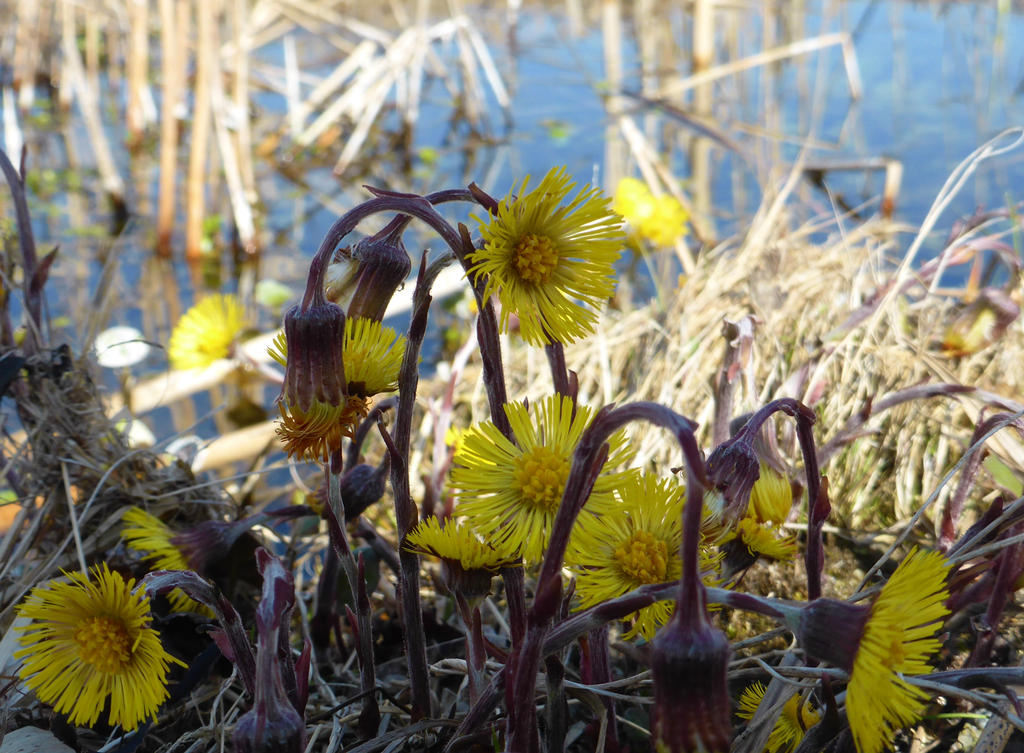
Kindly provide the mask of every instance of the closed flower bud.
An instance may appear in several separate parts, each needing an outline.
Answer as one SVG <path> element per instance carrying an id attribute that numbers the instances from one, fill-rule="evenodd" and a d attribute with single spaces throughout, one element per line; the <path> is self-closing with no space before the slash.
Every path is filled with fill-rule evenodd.
<path id="1" fill-rule="evenodd" d="M 707 460 L 707 475 L 712 487 L 723 494 L 725 501 L 724 518 L 728 521 L 734 521 L 743 517 L 746 513 L 752 490 L 760 475 L 760 461 L 754 448 L 745 432 L 741 432 L 714 449 Z"/>
<path id="2" fill-rule="evenodd" d="M 683 621 L 678 610 L 668 625 L 659 632 L 653 642 L 651 661 L 654 689 L 653 736 L 657 753 L 724 753 L 729 750 L 731 740 L 730 701 L 727 684 L 727 669 L 731 651 L 728 638 L 704 619 Z"/>
<path id="3" fill-rule="evenodd" d="M 340 249 L 335 253 L 333 273 L 327 283 L 327 297 L 347 309 L 348 317 L 381 321 L 393 294 L 408 276 L 411 269 L 411 262 L 400 236 L 409 222 L 406 217 L 399 217 L 377 234 L 360 240 L 354 247 Z"/>
<path id="4" fill-rule="evenodd" d="M 283 340 L 279 337 L 271 349 L 271 356 L 285 367 L 285 379 L 277 404 L 282 418 L 277 430 L 288 456 L 326 462 L 332 453 L 340 448 L 343 437 L 351 436 L 357 422 L 369 411 L 366 398 L 348 395 L 343 356 L 345 339 L 345 313 L 336 304 L 324 303 L 304 309 L 295 306 L 285 315 Z"/>
<path id="5" fill-rule="evenodd" d="M 376 468 L 368 464 L 358 464 L 345 473 L 341 480 L 341 497 L 344 509 L 344 516 L 346 521 L 350 521 L 356 518 L 384 495 L 387 480 L 390 469 L 390 457 L 386 452 L 381 463 Z"/>

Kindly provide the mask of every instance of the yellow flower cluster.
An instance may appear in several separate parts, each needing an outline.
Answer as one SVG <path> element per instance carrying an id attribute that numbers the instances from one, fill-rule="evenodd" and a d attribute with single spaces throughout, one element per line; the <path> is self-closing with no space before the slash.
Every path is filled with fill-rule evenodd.
<path id="1" fill-rule="evenodd" d="M 612 209 L 628 222 L 633 234 L 659 248 L 672 246 L 676 241 L 686 235 L 689 215 L 678 199 L 669 195 L 654 196 L 645 182 L 628 177 L 620 180 L 615 193 Z"/>
<path id="2" fill-rule="evenodd" d="M 169 361 L 173 369 L 203 369 L 218 360 L 228 357 L 235 341 L 245 328 L 245 311 L 237 296 L 217 294 L 208 296 L 197 303 L 182 316 L 172 332 L 168 348 Z"/>

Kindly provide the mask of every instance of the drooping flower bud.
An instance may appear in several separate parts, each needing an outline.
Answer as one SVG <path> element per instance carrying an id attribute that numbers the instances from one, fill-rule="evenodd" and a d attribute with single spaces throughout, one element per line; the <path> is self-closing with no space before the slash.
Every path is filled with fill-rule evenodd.
<path id="1" fill-rule="evenodd" d="M 390 455 L 385 453 L 379 466 L 375 467 L 364 463 L 358 464 L 345 473 L 340 481 L 342 502 L 344 509 L 344 516 L 346 521 L 354 520 L 371 505 L 381 499 L 385 492 L 388 475 L 390 471 Z"/>
<path id="2" fill-rule="evenodd" d="M 724 497 L 725 503 L 723 516 L 726 521 L 734 521 L 743 517 L 746 513 L 752 490 L 760 475 L 760 462 L 749 435 L 742 431 L 737 434 L 714 449 L 707 460 L 707 475 L 713 489 L 718 490 Z"/>
<path id="3" fill-rule="evenodd" d="M 408 276 L 411 269 L 411 261 L 402 241 L 401 237 L 408 223 L 408 217 L 399 216 L 378 233 L 357 242 L 355 246 L 338 249 L 335 254 L 327 283 L 326 297 L 346 309 L 349 317 L 381 321 L 393 294 Z"/>
<path id="4" fill-rule="evenodd" d="M 731 742 L 730 703 L 727 682 L 727 672 L 731 649 L 727 637 L 704 619 L 684 619 L 678 609 L 671 621 L 659 632 L 653 641 L 651 663 L 654 688 L 653 737 L 657 753 L 726 753 Z"/>
<path id="5" fill-rule="evenodd" d="M 279 336 L 269 354 L 285 368 L 285 377 L 278 403 L 281 419 L 277 431 L 289 456 L 326 462 L 332 453 L 340 448 L 343 437 L 351 436 L 355 425 L 369 411 L 366 398 L 348 395 L 344 365 L 345 315 L 341 308 L 332 303 L 322 303 L 303 309 L 294 306 L 285 316 L 283 339 Z"/>

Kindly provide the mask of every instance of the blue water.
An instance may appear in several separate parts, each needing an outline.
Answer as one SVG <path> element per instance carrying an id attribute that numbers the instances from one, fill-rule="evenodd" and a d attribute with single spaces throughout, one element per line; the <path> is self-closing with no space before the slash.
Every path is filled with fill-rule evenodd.
<path id="1" fill-rule="evenodd" d="M 633 116 L 690 195 L 707 192 L 716 239 L 741 234 L 761 201 L 765 186 L 776 185 L 807 139 L 823 146 L 808 151 L 808 160 L 889 157 L 903 162 L 904 176 L 894 218 L 914 228 L 923 220 L 947 176 L 966 155 L 1007 127 L 1024 125 L 1024 11 L 1013 3 L 818 2 L 782 3 L 770 18 L 765 10 L 720 10 L 716 63 L 754 54 L 765 48 L 837 31 L 851 33 L 864 85 L 863 98 L 852 100 L 837 46 L 720 79 L 714 86 L 714 126 L 753 157 L 749 165 L 724 146 L 711 146 L 712 179 L 706 187 L 692 183 L 688 153 L 694 133 L 655 108 L 637 105 Z M 284 178 L 267 159 L 255 161 L 268 241 L 255 274 L 282 280 L 300 295 L 306 262 L 337 215 L 314 198 L 316 191 L 329 196 L 344 209 L 369 196 L 358 186 L 365 183 L 421 193 L 476 181 L 499 197 L 527 173 L 538 177 L 554 165 L 564 164 L 580 180 L 614 188 L 614 168 L 606 164 L 605 70 L 599 3 L 584 3 L 584 24 L 571 25 L 562 5 L 522 9 L 514 32 L 505 26 L 505 6 L 481 8 L 473 15 L 513 96 L 508 127 L 485 81 L 489 112 L 478 139 L 467 124 L 454 119 L 451 93 L 438 81 L 429 82 L 410 148 L 411 171 L 402 171 L 403 155 L 385 140 L 400 124 L 396 113 L 383 115 L 378 139 L 367 142 L 365 172 L 334 176 L 329 168 L 342 145 L 325 147 L 322 166 L 302 165 L 303 188 Z M 115 279 L 120 302 L 112 323 L 146 327 L 139 278 L 150 252 L 155 195 L 156 164 L 152 157 L 133 157 L 123 148 L 116 118 L 108 124 L 119 165 L 129 177 L 129 208 L 136 214 L 121 237 L 81 239 L 65 209 L 71 191 L 91 205 L 89 217 L 101 227 L 108 219 L 96 176 L 85 174 L 81 187 L 33 201 L 40 245 L 60 243 L 63 256 L 49 293 L 53 314 L 69 313 L 69 291 L 91 290 L 100 283 L 101 259 L 112 250 L 122 258 Z M 938 223 L 925 253 L 935 253 L 952 223 L 980 208 L 997 209 L 1024 200 L 1023 148 L 981 166 Z M 804 182 L 789 202 L 797 220 L 837 213 L 844 202 L 854 207 L 878 196 L 883 186 L 880 171 L 826 174 L 827 193 Z M 183 307 L 189 305 L 197 285 L 234 289 L 243 261 L 223 251 L 205 278 L 178 264 L 170 268 Z M 656 25 L 684 49 L 659 62 L 665 74 L 686 75 L 691 20 L 683 8 L 661 4 Z M 338 62 L 336 48 L 302 30 L 295 32 L 303 70 L 324 75 Z M 640 91 L 639 30 L 627 14 L 622 25 L 623 93 Z M 60 168 L 61 147 L 56 135 L 30 132 L 30 165 Z M 285 112 L 283 96 L 264 91 L 256 100 L 263 114 Z M 281 65 L 280 43 L 261 49 L 254 64 Z M 440 246 L 436 240 L 415 232 L 407 239 L 410 250 Z M 280 313 L 260 309 L 260 325 L 273 325 Z M 453 65 L 454 47 L 437 46 L 438 55 Z M 215 198 L 218 213 L 229 216 L 223 189 Z M 693 104 L 685 97 L 671 103 L 686 112 Z M 123 104 L 112 92 L 105 113 Z M 869 217 L 878 207 L 869 202 L 860 213 Z M 636 165 L 627 159 L 622 172 L 633 173 Z"/>
<path id="2" fill-rule="evenodd" d="M 1008 127 L 1024 125 L 1024 15 L 1016 5 L 1001 12 L 993 3 L 917 4 L 898 2 L 807 3 L 802 17 L 790 13 L 786 24 L 751 14 L 739 24 L 750 39 L 741 54 L 757 53 L 767 28 L 775 45 L 830 32 L 851 32 L 864 88 L 862 99 L 852 99 L 838 46 L 833 46 L 717 81 L 713 114 L 721 130 L 756 157 L 753 169 L 724 147 L 712 146 L 714 176 L 708 189 L 718 238 L 742 231 L 744 221 L 756 210 L 771 167 L 783 167 L 795 160 L 805 139 L 827 145 L 807 152 L 808 161 L 888 157 L 904 163 L 903 183 L 897 199 L 895 219 L 913 226 L 921 223 L 950 172 L 973 150 Z M 514 93 L 511 133 L 498 144 L 475 149 L 472 170 L 458 150 L 441 148 L 439 161 L 419 190 L 476 180 L 498 196 L 525 174 L 540 175 L 553 165 L 563 164 L 583 182 L 595 180 L 613 188 L 605 163 L 606 118 L 601 90 L 605 78 L 601 31 L 595 20 L 575 37 L 561 12 L 532 10 L 520 15 L 517 55 L 510 57 L 498 43 L 494 52 Z M 980 209 L 997 209 L 1024 200 L 1024 149 L 982 165 L 945 213 L 929 246 L 934 253 L 953 220 Z M 877 198 L 882 190 L 882 171 L 829 172 L 824 180 L 832 195 L 804 184 L 792 202 L 806 217 Z M 689 183 L 687 149 L 692 133 L 662 114 L 642 107 L 634 112 L 638 123 L 653 134 L 666 162 L 691 194 L 702 189 Z M 416 132 L 416 147 L 438 147 L 445 139 L 448 102 L 441 97 L 426 106 Z M 624 44 L 625 91 L 639 92 L 640 63 L 629 19 Z M 303 246 L 312 249 L 334 218 L 332 212 L 315 212 L 303 231 Z M 682 45 L 690 34 L 688 17 L 677 8 L 664 19 Z M 780 113 L 771 123 L 765 121 L 764 99 L 770 96 Z M 773 130 L 772 138 L 750 133 L 751 127 Z M 863 208 L 860 217 L 877 212 L 876 204 Z M 817 100 L 821 117 L 811 118 Z M 737 175 L 744 195 L 736 194 Z M 686 110 L 686 99 L 673 103 Z"/>

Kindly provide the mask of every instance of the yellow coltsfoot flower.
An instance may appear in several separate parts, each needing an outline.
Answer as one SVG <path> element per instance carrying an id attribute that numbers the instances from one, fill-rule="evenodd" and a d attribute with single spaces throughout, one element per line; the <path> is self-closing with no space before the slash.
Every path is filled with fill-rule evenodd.
<path id="1" fill-rule="evenodd" d="M 190 308 L 179 320 L 172 333 L 168 348 L 169 361 L 173 369 L 189 369 L 204 368 L 218 360 L 228 357 L 235 341 L 245 328 L 245 315 L 243 306 L 236 295 L 215 294 L 206 297 Z"/>
<path id="2" fill-rule="evenodd" d="M 356 426 L 369 412 L 372 395 L 397 389 L 399 372 L 406 345 L 405 337 L 373 320 L 346 318 L 340 308 L 332 303 L 305 311 L 293 310 L 287 315 L 285 332 L 278 334 L 267 353 L 286 370 L 285 384 L 277 404 L 281 416 L 277 431 L 288 456 L 325 462 L 340 447 L 343 439 L 352 436 Z"/>
<path id="3" fill-rule="evenodd" d="M 490 589 L 491 578 L 499 569 L 518 563 L 518 557 L 513 550 L 501 545 L 497 547 L 485 542 L 475 530 L 464 520 L 449 520 L 442 522 L 435 516 L 422 521 L 405 537 L 405 549 L 421 554 L 437 557 L 443 562 L 445 585 L 452 591 L 471 599 L 486 596 Z"/>
<path id="4" fill-rule="evenodd" d="M 567 559 L 576 578 L 576 592 L 580 600 L 579 608 L 585 609 L 623 595 L 641 586 L 679 580 L 682 570 L 680 548 L 682 541 L 682 515 L 686 488 L 673 479 L 660 479 L 648 473 L 624 481 L 615 492 L 613 502 L 601 501 L 592 508 L 595 515 L 580 515 L 573 532 Z M 650 641 L 658 628 L 667 623 L 675 607 L 674 600 L 664 600 L 648 606 L 625 618 L 632 625 L 624 636 L 626 640 L 638 634 Z M 715 558 L 702 546 L 700 567 L 710 578 L 714 578 Z"/>
<path id="5" fill-rule="evenodd" d="M 819 722 L 821 717 L 820 712 L 815 709 L 797 693 L 790 696 L 781 709 L 764 748 L 765 753 L 791 753 L 803 738 L 807 730 Z M 763 700 L 766 690 L 764 685 L 758 682 L 745 689 L 739 698 L 737 716 L 746 720 L 752 720 Z"/>
<path id="6" fill-rule="evenodd" d="M 369 397 L 379 393 L 395 391 L 398 387 L 398 378 L 406 347 L 406 337 L 396 334 L 395 330 L 371 319 L 350 317 L 346 320 L 343 356 L 348 391 L 350 395 Z"/>
<path id="7" fill-rule="evenodd" d="M 687 222 L 690 216 L 677 198 L 668 195 L 654 196 L 645 182 L 635 178 L 627 177 L 620 180 L 616 189 L 612 208 L 628 222 L 634 234 L 660 248 L 670 246 L 687 233 Z"/>
<path id="8" fill-rule="evenodd" d="M 774 560 L 786 561 L 793 558 L 797 551 L 797 544 L 796 537 L 792 535 L 785 535 L 781 530 L 772 524 L 759 522 L 753 517 L 748 516 L 739 521 L 736 526 L 736 537 L 735 542 L 745 547 L 750 556 L 755 558 L 759 556 Z"/>
<path id="9" fill-rule="evenodd" d="M 790 624 L 809 656 L 844 668 L 850 675 L 846 698 L 846 711 L 856 747 L 860 753 L 880 753 L 892 739 L 895 732 L 920 719 L 928 699 L 925 692 L 907 682 L 906 677 L 930 671 L 928 660 L 942 645 L 935 636 L 937 625 L 949 615 L 947 580 L 950 564 L 940 553 L 913 550 L 904 560 L 882 588 L 876 600 L 870 607 L 821 597 L 800 610 L 799 618 Z"/>
<path id="10" fill-rule="evenodd" d="M 576 186 L 563 168 L 550 170 L 533 191 L 528 191 L 529 177 L 500 202 L 496 213 L 478 221 L 484 244 L 483 248 L 470 256 L 470 275 L 485 282 L 484 297 L 496 294 L 501 304 L 499 327 L 507 332 L 511 315 L 518 315 L 522 337 L 530 344 L 543 345 L 555 342 L 570 343 L 590 334 L 597 323 L 597 312 L 615 291 L 614 264 L 619 257 L 624 243 L 620 218 L 609 208 L 609 202 L 596 187 L 585 186 L 567 203 L 562 204 Z"/>
<path id="11" fill-rule="evenodd" d="M 14 656 L 24 660 L 19 675 L 42 701 L 53 705 L 58 712 L 68 715 L 72 724 L 94 725 L 109 702 L 108 722 L 130 731 L 154 716 L 161 703 L 167 698 L 166 679 L 170 663 L 183 664 L 165 652 L 156 629 L 150 628 L 149 599 L 142 591 L 133 591 L 134 579 L 126 581 L 104 564 L 93 567 L 90 573 L 66 573 L 67 581 L 54 580 L 33 589 L 17 610 L 19 616 L 32 621 L 21 629 L 20 643 L 23 647 Z"/>
<path id="12" fill-rule="evenodd" d="M 124 512 L 121 519 L 126 524 L 121 533 L 121 537 L 129 548 L 142 554 L 143 558 L 152 564 L 153 569 L 164 570 L 187 570 L 191 569 L 185 555 L 174 543 L 175 532 L 159 518 L 138 507 L 131 507 Z M 167 596 L 173 612 L 194 612 L 206 615 L 212 615 L 211 610 L 190 598 L 180 589 L 175 588 Z"/>
<path id="13" fill-rule="evenodd" d="M 793 505 L 793 496 L 792 485 L 787 477 L 762 461 L 760 465 L 760 475 L 752 487 L 749 505 L 747 514 L 761 523 L 780 524 L 786 521 Z"/>
<path id="14" fill-rule="evenodd" d="M 595 414 L 593 409 L 580 405 L 574 406 L 568 397 L 554 395 L 529 406 L 516 402 L 506 404 L 505 408 L 516 442 L 509 441 L 490 420 L 474 425 L 464 433 L 454 455 L 451 482 L 459 497 L 459 514 L 467 517 L 472 525 L 484 535 L 511 544 L 530 565 L 542 560 L 551 532 L 551 527 L 561 501 L 576 445 Z M 605 471 L 597 478 L 590 499 L 606 497 L 636 471 Z M 606 468 L 615 468 L 626 462 L 631 455 L 626 445 L 624 432 L 612 436 Z"/>

